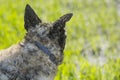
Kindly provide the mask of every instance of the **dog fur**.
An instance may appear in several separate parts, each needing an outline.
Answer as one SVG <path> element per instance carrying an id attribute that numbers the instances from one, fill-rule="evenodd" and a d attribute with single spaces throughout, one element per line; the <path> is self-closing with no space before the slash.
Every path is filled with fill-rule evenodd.
<path id="1" fill-rule="evenodd" d="M 42 22 L 30 6 L 27 3 L 25 10 L 24 20 L 25 24 L 24 26 L 27 32 L 23 41 L 22 41 L 18 44 L 12 46 L 7 49 L 3 50 L 0 51 L 0 80 L 54 80 L 54 78 L 56 74 L 58 65 L 61 64 L 61 63 L 63 59 L 63 52 L 65 44 L 65 41 L 66 37 L 64 27 L 65 29 L 65 23 L 71 19 L 72 15 L 72 13 L 65 14 L 53 23 L 42 23 Z M 37 41 L 47 48 L 55 57 L 55 59 L 51 60 L 50 59 L 48 55 L 47 55 L 35 45 L 34 41 Z"/>

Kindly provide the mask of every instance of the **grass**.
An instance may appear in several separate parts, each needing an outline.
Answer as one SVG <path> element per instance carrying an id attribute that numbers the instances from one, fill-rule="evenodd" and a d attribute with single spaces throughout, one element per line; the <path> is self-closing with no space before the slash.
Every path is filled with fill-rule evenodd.
<path id="1" fill-rule="evenodd" d="M 21 1 L 23 0 L 7 0 L 9 1 L 4 0 L 0 0 L 0 49 L 3 49 L 8 47 L 13 44 L 15 44 L 22 40 L 26 31 L 24 29 L 24 9 L 26 4 L 29 3 L 34 9 L 39 16 L 43 21 L 44 22 L 48 22 L 48 21 L 52 22 L 56 20 L 60 16 L 66 13 L 72 12 L 74 15 L 72 19 L 67 23 L 66 32 L 67 30 L 67 36 L 66 47 L 64 53 L 65 57 L 64 58 L 64 63 L 59 66 L 57 74 L 55 80 L 120 80 L 120 44 L 120 36 L 119 38 L 120 32 L 120 28 L 119 30 L 120 22 L 120 17 L 117 13 L 117 7 L 116 9 L 117 1 L 118 0 L 63 0 L 65 1 L 57 0 L 36 0 L 32 1 L 28 0 Z"/>

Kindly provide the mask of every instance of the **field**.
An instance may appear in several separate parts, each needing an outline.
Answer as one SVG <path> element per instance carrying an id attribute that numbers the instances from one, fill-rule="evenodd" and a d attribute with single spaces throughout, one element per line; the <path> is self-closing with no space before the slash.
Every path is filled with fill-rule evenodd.
<path id="1" fill-rule="evenodd" d="M 59 66 L 57 74 L 55 80 L 120 80 L 120 18 L 119 11 L 118 7 L 120 4 L 119 0 L 62 0 L 11 0 L 0 0 L 0 49 L 3 49 L 8 47 L 13 44 L 20 42 L 23 38 L 26 32 L 24 28 L 24 9 L 27 3 L 29 3 L 34 9 L 39 16 L 43 21 L 44 22 L 52 22 L 59 18 L 62 15 L 67 13 L 72 12 L 74 15 L 71 20 L 67 23 L 66 32 L 67 36 L 66 45 L 64 52 L 64 59 L 63 63 Z"/>

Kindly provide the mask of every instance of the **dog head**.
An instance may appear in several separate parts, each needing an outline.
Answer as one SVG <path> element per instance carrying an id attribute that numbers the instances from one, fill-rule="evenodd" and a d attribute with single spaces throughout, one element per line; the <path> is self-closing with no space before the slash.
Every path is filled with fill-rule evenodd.
<path id="1" fill-rule="evenodd" d="M 27 32 L 25 39 L 28 41 L 35 42 L 33 41 L 38 41 L 44 45 L 51 43 L 49 44 L 51 45 L 55 44 L 56 47 L 57 45 L 60 49 L 60 50 L 62 54 L 64 49 L 66 36 L 65 34 L 65 30 L 64 30 L 66 22 L 70 20 L 73 14 L 71 13 L 66 14 L 59 18 L 59 19 L 52 23 L 42 23 L 42 20 L 40 19 L 39 18 L 34 11 L 29 5 L 26 5 L 24 18 L 24 22 L 25 22 L 24 26 Z"/>

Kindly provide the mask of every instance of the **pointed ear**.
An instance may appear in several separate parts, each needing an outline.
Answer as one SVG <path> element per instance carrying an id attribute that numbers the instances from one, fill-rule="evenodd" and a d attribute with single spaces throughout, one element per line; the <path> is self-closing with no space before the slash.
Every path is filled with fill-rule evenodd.
<path id="1" fill-rule="evenodd" d="M 66 22 L 70 20 L 73 15 L 72 13 L 67 13 L 69 14 L 66 14 L 60 17 L 56 22 L 66 23 Z"/>
<path id="2" fill-rule="evenodd" d="M 53 23 L 53 26 L 57 26 L 55 25 L 60 26 L 64 27 L 66 22 L 70 20 L 73 15 L 72 13 L 67 13 L 69 14 L 66 14 L 62 16 L 57 20 Z"/>
<path id="3" fill-rule="evenodd" d="M 66 22 L 70 20 L 73 15 L 72 13 L 67 13 L 69 14 L 66 14 L 62 16 L 61 16 L 59 20 L 65 23 Z"/>
<path id="4" fill-rule="evenodd" d="M 31 7 L 27 4 L 25 9 L 24 20 L 25 23 L 24 24 L 25 29 L 28 31 L 29 28 L 32 27 L 36 27 L 34 26 L 42 22 L 39 18 Z"/>
<path id="5" fill-rule="evenodd" d="M 62 50 L 63 51 L 65 44 L 65 39 L 66 39 L 64 27 L 65 27 L 65 23 L 70 20 L 73 14 L 71 13 L 67 13 L 69 14 L 66 14 L 61 17 L 56 21 L 53 23 L 53 26 L 50 31 L 49 36 L 50 39 L 54 39 L 57 38 L 58 40 L 58 42 Z"/>

